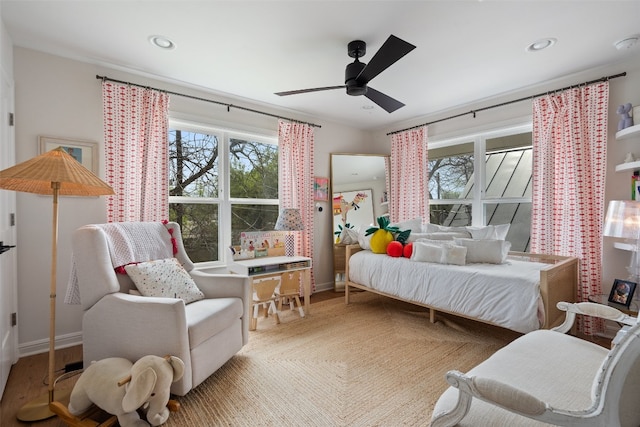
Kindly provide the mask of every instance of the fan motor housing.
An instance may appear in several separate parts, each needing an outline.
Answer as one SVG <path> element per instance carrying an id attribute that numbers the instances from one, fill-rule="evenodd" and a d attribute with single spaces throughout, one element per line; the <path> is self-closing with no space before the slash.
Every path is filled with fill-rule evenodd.
<path id="1" fill-rule="evenodd" d="M 347 65 L 345 71 L 345 80 L 346 90 L 347 94 L 354 96 L 358 96 L 366 94 L 367 90 L 366 82 L 365 84 L 359 83 L 356 78 L 358 77 L 366 65 L 367 64 L 360 62 L 357 58 L 354 62 Z"/>

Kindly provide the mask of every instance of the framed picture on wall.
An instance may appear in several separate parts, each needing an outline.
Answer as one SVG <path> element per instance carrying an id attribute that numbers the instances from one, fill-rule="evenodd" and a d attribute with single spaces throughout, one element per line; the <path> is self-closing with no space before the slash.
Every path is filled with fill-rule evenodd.
<path id="1" fill-rule="evenodd" d="M 637 285 L 636 283 L 624 280 L 619 279 L 615 279 L 613 286 L 612 286 L 608 300 L 610 302 L 623 305 L 628 308 L 630 306 L 635 289 Z"/>
<path id="2" fill-rule="evenodd" d="M 97 175 L 98 173 L 98 144 L 94 142 L 66 139 L 44 136 L 39 136 L 39 153 L 42 154 L 57 148 L 61 147 L 75 159 L 92 172 Z"/>
<path id="3" fill-rule="evenodd" d="M 314 177 L 314 201 L 328 201 L 329 195 L 329 178 L 323 177 Z"/>

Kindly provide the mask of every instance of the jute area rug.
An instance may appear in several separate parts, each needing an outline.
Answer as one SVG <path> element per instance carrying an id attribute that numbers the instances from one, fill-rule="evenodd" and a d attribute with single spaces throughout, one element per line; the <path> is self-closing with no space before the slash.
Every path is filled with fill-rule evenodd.
<path id="1" fill-rule="evenodd" d="M 273 317 L 259 318 L 257 330 L 250 332 L 249 344 L 206 381 L 183 397 L 178 398 L 182 408 L 170 416 L 166 426 L 427 426 L 438 396 L 448 387 L 443 375 L 451 369 L 466 371 L 517 337 L 517 333 L 452 316 L 440 315 L 436 324 L 430 324 L 427 309 L 363 292 L 352 295 L 351 304 L 346 305 L 341 297 L 313 304 L 311 314 L 301 319 L 296 311 L 284 311 L 281 315 L 281 325 L 277 325 Z"/>

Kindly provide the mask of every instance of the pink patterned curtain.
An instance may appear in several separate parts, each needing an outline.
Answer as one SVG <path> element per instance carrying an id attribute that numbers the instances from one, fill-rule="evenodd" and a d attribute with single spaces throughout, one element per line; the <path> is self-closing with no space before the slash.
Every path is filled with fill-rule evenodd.
<path id="1" fill-rule="evenodd" d="M 596 84 L 567 90 L 561 93 L 538 98 L 533 101 L 533 170 L 531 252 L 577 257 L 580 261 L 580 279 L 576 297 L 578 302 L 587 301 L 588 295 L 601 293 L 602 236 L 606 163 L 607 124 L 609 89 L 608 81 Z M 585 334 L 591 334 L 601 328 L 601 324 L 581 315 L 579 327 Z"/>
<path id="2" fill-rule="evenodd" d="M 295 233 L 296 243 L 296 253 L 304 256 L 313 258 L 314 207 L 313 196 L 314 154 L 314 130 L 312 126 L 303 123 L 279 121 L 279 131 L 278 135 L 279 141 L 279 181 L 278 185 L 280 208 L 299 208 L 305 230 Z M 311 292 L 315 291 L 314 275 L 311 273 Z"/>
<path id="3" fill-rule="evenodd" d="M 409 220 L 414 218 L 421 217 L 426 221 L 429 217 L 428 194 L 428 160 L 427 137 L 427 126 L 418 128 L 391 135 L 391 148 L 389 182 L 389 205 L 390 219 L 392 223 Z"/>
<path id="4" fill-rule="evenodd" d="M 158 91 L 104 81 L 102 86 L 103 96 L 106 169 L 106 181 L 115 190 L 115 195 L 107 197 L 107 222 L 144 221 L 160 221 L 168 218 L 168 143 L 167 139 L 168 121 L 169 95 Z"/>

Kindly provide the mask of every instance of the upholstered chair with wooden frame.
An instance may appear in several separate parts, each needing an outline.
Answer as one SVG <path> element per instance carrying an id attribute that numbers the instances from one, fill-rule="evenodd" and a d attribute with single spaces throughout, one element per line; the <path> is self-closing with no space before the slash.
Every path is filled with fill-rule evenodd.
<path id="1" fill-rule="evenodd" d="M 445 391 L 436 404 L 433 413 L 431 427 L 456 426 L 538 426 L 547 425 L 593 427 L 636 427 L 640 425 L 640 325 L 637 320 L 612 307 L 588 302 L 575 304 L 560 302 L 557 308 L 567 312 L 565 322 L 552 330 L 537 330 L 518 338 L 466 373 L 449 371 L 445 378 L 451 386 Z M 577 314 L 597 317 L 616 322 L 623 327 L 614 340 L 610 350 L 592 342 L 565 334 L 571 330 Z"/>
<path id="2" fill-rule="evenodd" d="M 281 276 L 280 286 L 276 289 L 275 294 L 278 301 L 278 308 L 281 312 L 282 310 L 283 301 L 289 304 L 291 310 L 295 309 L 295 304 L 297 304 L 299 313 L 301 317 L 306 316 L 299 297 L 300 289 L 300 271 L 292 271 L 290 272 L 284 272 Z"/>
<path id="3" fill-rule="evenodd" d="M 252 331 L 257 329 L 257 320 L 260 308 L 264 308 L 264 317 L 266 318 L 272 312 L 278 325 L 280 321 L 277 308 L 275 303 L 276 297 L 274 293 L 276 288 L 280 282 L 277 277 L 272 277 L 253 282 L 253 288 L 252 309 L 250 329 Z"/>
<path id="4" fill-rule="evenodd" d="M 142 222 L 86 225 L 76 230 L 72 237 L 74 265 L 70 287 L 75 282 L 83 312 L 83 359 L 85 366 L 93 361 L 109 357 L 121 357 L 134 361 L 146 355 L 172 355 L 180 358 L 186 364 L 183 378 L 171 385 L 171 393 L 182 396 L 201 383 L 239 351 L 248 341 L 251 301 L 249 277 L 235 274 L 210 274 L 197 270 L 185 251 L 178 223 Z M 120 263 L 113 260 L 128 260 L 134 265 L 138 266 L 159 261 L 178 262 L 188 274 L 202 295 L 192 303 L 181 297 L 141 296 L 129 274 L 122 274 Z M 191 281 L 184 278 L 184 284 Z"/>

